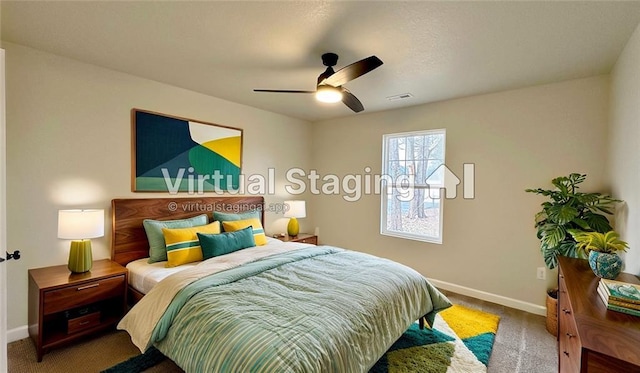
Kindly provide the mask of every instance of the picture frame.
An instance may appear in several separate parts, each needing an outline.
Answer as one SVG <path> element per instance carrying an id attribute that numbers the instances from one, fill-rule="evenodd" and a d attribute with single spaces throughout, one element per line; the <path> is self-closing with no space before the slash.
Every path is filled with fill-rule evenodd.
<path id="1" fill-rule="evenodd" d="M 134 108 L 131 112 L 132 120 L 132 192 L 166 192 L 173 194 L 184 192 L 191 194 L 201 194 L 207 192 L 223 193 L 230 190 L 237 190 L 240 186 L 242 159 L 243 129 Z"/>

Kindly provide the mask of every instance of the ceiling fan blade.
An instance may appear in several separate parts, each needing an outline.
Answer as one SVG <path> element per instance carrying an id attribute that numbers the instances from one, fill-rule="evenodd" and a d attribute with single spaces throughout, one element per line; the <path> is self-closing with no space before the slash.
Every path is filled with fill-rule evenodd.
<path id="1" fill-rule="evenodd" d="M 371 56 L 361 60 L 347 66 L 337 71 L 327 78 L 323 80 L 320 84 L 325 84 L 335 86 L 340 86 L 365 74 L 375 69 L 384 63 L 376 56 Z"/>
<path id="2" fill-rule="evenodd" d="M 347 90 L 343 88 L 343 95 L 342 102 L 353 111 L 357 113 L 362 111 L 365 109 L 364 108 L 362 104 L 352 93 Z"/>
<path id="3" fill-rule="evenodd" d="M 264 89 L 254 89 L 254 92 L 262 92 L 281 93 L 316 93 L 315 91 L 295 90 L 282 90 Z"/>

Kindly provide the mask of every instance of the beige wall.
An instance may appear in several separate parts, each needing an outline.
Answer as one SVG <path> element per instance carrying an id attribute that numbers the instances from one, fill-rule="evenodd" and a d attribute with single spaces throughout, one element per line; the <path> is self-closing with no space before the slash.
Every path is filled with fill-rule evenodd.
<path id="1" fill-rule="evenodd" d="M 466 200 L 459 198 L 444 201 L 444 222 L 443 245 L 437 245 L 379 235 L 380 198 L 376 195 L 365 196 L 358 202 L 348 203 L 339 196 L 313 198 L 314 217 L 324 243 L 363 251 L 405 263 L 430 278 L 535 305 L 544 305 L 545 290 L 555 282 L 553 271 L 547 274 L 548 282 L 536 280 L 536 268 L 543 265 L 532 221 L 543 198 L 523 192 L 526 188 L 549 187 L 551 178 L 574 172 L 589 174 L 584 190 L 601 190 L 606 181 L 604 176 L 606 149 L 609 81 L 608 75 L 454 100 L 391 111 L 354 116 L 313 124 L 313 163 L 321 175 L 334 172 L 339 174 L 360 173 L 368 166 L 377 174 L 381 168 L 381 138 L 383 134 L 416 130 L 446 128 L 446 165 L 461 178 L 463 163 L 475 163 L 475 200 Z"/>
<path id="2" fill-rule="evenodd" d="M 640 209 L 640 62 L 640 25 L 635 31 L 618 60 L 611 75 L 611 100 L 610 123 L 609 170 L 610 181 L 613 191 L 617 197 L 624 200 L 625 204 L 616 212 L 616 228 L 630 245 L 630 249 L 625 256 L 625 271 L 640 276 Z"/>
<path id="3" fill-rule="evenodd" d="M 358 202 L 348 203 L 339 196 L 301 197 L 309 200 L 307 219 L 300 219 L 302 230 L 311 231 L 318 225 L 322 242 L 376 254 L 405 263 L 434 279 L 525 302 L 544 305 L 544 290 L 554 281 L 552 271 L 547 282 L 535 280 L 536 268 L 543 265 L 533 227 L 533 217 L 543 199 L 524 193 L 524 188 L 549 186 L 550 178 L 572 172 L 590 174 L 584 190 L 601 190 L 608 184 L 604 176 L 607 132 L 609 79 L 605 76 L 460 99 L 392 111 L 354 116 L 313 124 L 90 65 L 5 42 L 7 52 L 8 248 L 21 250 L 24 258 L 7 267 L 12 286 L 9 290 L 9 329 L 26 325 L 27 268 L 67 263 L 68 242 L 56 238 L 56 215 L 59 208 L 92 207 L 108 209 L 111 198 L 141 196 L 130 191 L 130 109 L 134 107 L 245 128 L 243 173 L 265 173 L 268 167 L 277 167 L 278 195 L 267 197 L 267 202 L 278 202 L 288 198 L 282 189 L 284 172 L 290 167 L 315 168 L 321 174 L 363 173 L 367 165 L 379 174 L 381 158 L 381 134 L 433 128 L 447 128 L 447 165 L 460 176 L 463 162 L 476 164 L 475 200 L 445 200 L 444 245 L 434 245 L 379 235 L 380 196 L 365 196 Z M 105 238 L 93 240 L 95 258 L 107 258 L 110 229 L 107 225 Z M 271 213 L 267 217 L 267 231 L 280 232 L 286 221 Z"/>
<path id="4" fill-rule="evenodd" d="M 27 269 L 67 263 L 69 241 L 57 239 L 57 210 L 63 208 L 104 208 L 108 212 L 111 198 L 141 196 L 130 191 L 131 158 L 131 132 L 130 109 L 139 108 L 236 127 L 244 128 L 243 174 L 250 175 L 256 173 L 266 174 L 268 167 L 275 167 L 278 178 L 277 195 L 266 196 L 267 203 L 283 201 L 287 197 L 283 191 L 284 173 L 290 167 L 308 168 L 310 160 L 310 123 L 109 70 L 5 42 L 6 51 L 7 105 L 7 183 L 8 249 L 22 251 L 22 259 L 7 266 L 10 279 L 8 319 L 8 329 L 27 325 Z M 109 257 L 110 225 L 106 224 L 105 237 L 92 240 L 96 259 Z M 266 232 L 281 232 L 286 222 L 281 215 L 267 214 Z M 313 229 L 311 217 L 300 221 L 303 230 Z"/>

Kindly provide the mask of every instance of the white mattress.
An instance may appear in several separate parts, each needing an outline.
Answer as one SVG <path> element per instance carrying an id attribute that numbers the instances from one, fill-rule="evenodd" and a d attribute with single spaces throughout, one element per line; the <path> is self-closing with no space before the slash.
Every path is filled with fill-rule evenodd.
<path id="1" fill-rule="evenodd" d="M 143 294 L 147 294 L 154 286 L 162 280 L 170 275 L 195 266 L 201 262 L 196 262 L 170 268 L 165 267 L 166 261 L 159 262 L 148 264 L 148 258 L 142 258 L 128 263 L 126 267 L 129 271 L 128 280 L 129 284 L 135 289 Z M 283 242 L 275 238 L 267 237 L 268 245 L 294 245 L 297 247 L 305 247 L 311 245 L 301 243 Z M 251 252 L 247 248 L 247 253 Z M 215 260 L 215 258 L 211 258 L 210 260 Z"/>

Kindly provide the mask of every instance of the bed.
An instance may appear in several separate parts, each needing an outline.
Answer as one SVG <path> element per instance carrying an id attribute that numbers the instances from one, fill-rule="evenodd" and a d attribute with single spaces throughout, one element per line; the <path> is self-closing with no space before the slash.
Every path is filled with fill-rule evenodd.
<path id="1" fill-rule="evenodd" d="M 450 306 L 449 301 L 419 273 L 398 263 L 366 254 L 330 246 L 318 246 L 267 239 L 266 244 L 247 248 L 175 268 L 146 287 L 136 284 L 135 276 L 131 276 L 129 295 L 135 304 L 117 327 L 128 332 L 134 344 L 143 352 L 153 345 L 187 372 L 367 372 L 414 321 L 431 323 L 437 312 Z M 168 220 L 189 218 L 199 214 L 222 210 L 235 212 L 264 211 L 264 200 L 261 196 L 239 197 L 117 199 L 112 201 L 113 230 L 111 259 L 123 265 L 139 263 L 149 256 L 149 243 L 142 223 L 144 219 Z M 260 221 L 264 227 L 264 214 L 260 213 Z"/>

